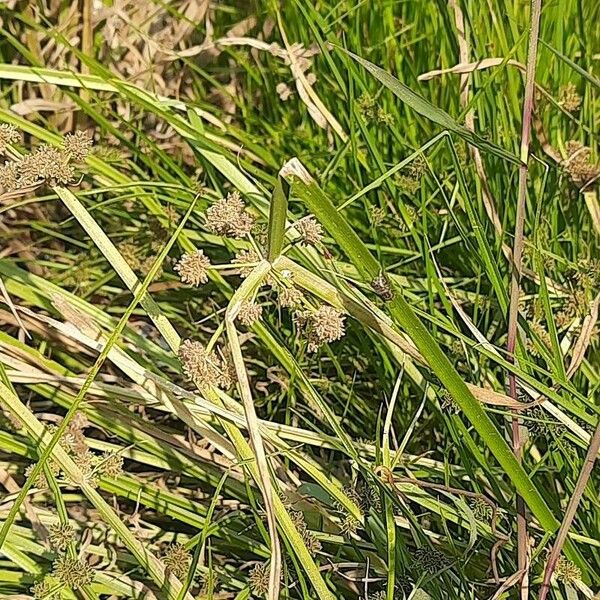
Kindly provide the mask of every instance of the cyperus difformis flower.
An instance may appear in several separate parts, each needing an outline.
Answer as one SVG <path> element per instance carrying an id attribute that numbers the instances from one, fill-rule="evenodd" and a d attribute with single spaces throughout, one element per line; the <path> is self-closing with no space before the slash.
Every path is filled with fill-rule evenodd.
<path id="1" fill-rule="evenodd" d="M 191 554 L 182 543 L 174 543 L 168 545 L 164 553 L 163 561 L 168 571 L 180 579 L 186 578 L 191 562 Z"/>
<path id="2" fill-rule="evenodd" d="M 225 389 L 230 386 L 231 380 L 228 371 L 226 361 L 222 360 L 212 351 L 209 352 L 200 342 L 194 341 L 187 339 L 181 345 L 179 351 L 179 356 L 185 376 L 200 387 L 206 387 L 217 386 Z"/>
<path id="3" fill-rule="evenodd" d="M 100 474 L 106 477 L 113 478 L 113 479 L 117 477 L 122 473 L 123 462 L 123 458 L 119 453 L 106 451 L 103 455 L 98 466 L 98 470 Z"/>
<path id="4" fill-rule="evenodd" d="M 253 594 L 257 596 L 261 596 L 267 593 L 269 588 L 269 579 L 270 573 L 269 564 L 265 562 L 266 563 L 257 563 L 252 569 L 249 574 L 249 585 Z"/>
<path id="5" fill-rule="evenodd" d="M 285 287 L 279 291 L 278 296 L 279 302 L 282 307 L 295 309 L 301 306 L 303 298 L 302 292 L 298 289 L 292 286 L 293 287 Z"/>
<path id="6" fill-rule="evenodd" d="M 173 268 L 179 274 L 180 278 L 183 283 L 188 283 L 195 286 L 208 282 L 208 270 L 211 265 L 209 258 L 204 254 L 203 250 L 197 250 L 190 254 L 184 254 Z"/>
<path id="7" fill-rule="evenodd" d="M 244 301 L 241 305 L 238 313 L 237 318 L 242 324 L 246 326 L 250 326 L 261 317 L 262 313 L 262 306 L 254 302 L 250 301 Z"/>
<path id="8" fill-rule="evenodd" d="M 577 90 L 577 87 L 571 82 L 570 82 L 560 88 L 559 93 L 559 103 L 563 108 L 565 110 L 569 112 L 575 112 L 580 108 L 582 99 Z"/>
<path id="9" fill-rule="evenodd" d="M 63 555 L 54 560 L 52 574 L 63 584 L 75 590 L 79 589 L 92 583 L 94 576 L 93 570 L 85 560 L 78 558 L 73 558 L 67 555 Z"/>
<path id="10" fill-rule="evenodd" d="M 92 138 L 86 133 L 82 131 L 77 131 L 73 134 L 67 134 L 64 139 L 63 146 L 65 153 L 76 162 L 82 162 L 88 156 L 93 144 Z"/>
<path id="11" fill-rule="evenodd" d="M 17 129 L 13 125 L 4 123 L 0 125 L 0 154 L 4 154 L 8 145 L 17 143 L 20 139 L 20 135 Z"/>
<path id="12" fill-rule="evenodd" d="M 254 217 L 246 210 L 245 205 L 238 192 L 236 191 L 228 194 L 227 197 L 220 200 L 206 210 L 206 223 L 209 230 L 218 235 L 228 236 L 236 238 L 240 238 L 250 233 L 254 225 L 255 221 Z"/>
<path id="13" fill-rule="evenodd" d="M 344 321 L 346 317 L 339 311 L 331 306 L 325 305 L 313 312 L 309 312 L 305 313 L 300 316 L 300 321 L 304 322 L 308 339 L 308 343 L 307 348 L 309 352 L 315 352 L 320 346 L 340 339 L 345 333 Z"/>
<path id="14" fill-rule="evenodd" d="M 301 237 L 301 243 L 304 245 L 315 245 L 321 242 L 323 237 L 323 231 L 321 226 L 314 217 L 310 216 L 297 221 L 294 225 L 294 227 Z"/>
<path id="15" fill-rule="evenodd" d="M 561 554 L 558 559 L 555 568 L 555 574 L 558 579 L 566 583 L 572 583 L 581 578 L 581 571 L 578 566 Z"/>
<path id="16" fill-rule="evenodd" d="M 232 263 L 239 265 L 238 270 L 240 277 L 245 278 L 251 273 L 255 265 L 260 261 L 260 257 L 254 249 L 251 248 L 242 250 L 236 254 L 235 258 L 232 261 Z"/>
<path id="17" fill-rule="evenodd" d="M 600 166 L 593 161 L 591 149 L 577 141 L 571 140 L 565 144 L 568 157 L 564 162 L 564 168 L 576 185 L 582 187 L 590 181 L 600 175 Z"/>
<path id="18" fill-rule="evenodd" d="M 52 524 L 49 528 L 49 542 L 54 549 L 60 552 L 64 551 L 75 538 L 75 533 L 73 527 L 67 523 L 59 523 Z"/>

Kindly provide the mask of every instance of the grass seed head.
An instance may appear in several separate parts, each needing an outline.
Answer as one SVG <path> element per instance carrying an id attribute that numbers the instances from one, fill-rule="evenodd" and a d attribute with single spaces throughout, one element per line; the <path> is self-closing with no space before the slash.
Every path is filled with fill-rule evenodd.
<path id="1" fill-rule="evenodd" d="M 208 282 L 208 270 L 211 265 L 209 258 L 204 254 L 203 250 L 197 250 L 190 254 L 184 254 L 173 268 L 179 275 L 182 282 L 187 283 L 194 286 L 198 286 Z"/>

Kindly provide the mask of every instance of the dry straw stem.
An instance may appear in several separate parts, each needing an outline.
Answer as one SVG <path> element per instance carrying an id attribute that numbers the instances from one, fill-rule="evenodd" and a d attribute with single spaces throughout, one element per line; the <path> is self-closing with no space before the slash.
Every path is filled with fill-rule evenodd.
<path id="1" fill-rule="evenodd" d="M 117 534 L 127 548 L 155 582 L 164 592 L 169 600 L 176 600 L 182 584 L 173 576 L 168 576 L 162 563 L 136 539 L 122 520 L 95 489 L 87 483 L 84 475 L 66 452 L 59 444 L 51 449 L 52 458 L 57 462 L 70 480 L 76 483 L 88 499 L 100 513 L 105 521 Z M 32 413 L 9 388 L 0 381 L 0 396 L 10 412 L 22 422 L 27 433 L 44 450 L 50 449 L 53 437 Z M 186 600 L 193 600 L 190 594 L 186 594 Z"/>
<path id="2" fill-rule="evenodd" d="M 527 190 L 529 150 L 534 99 L 538 41 L 541 10 L 541 0 L 532 0 L 531 5 L 530 30 L 526 70 L 525 93 L 523 102 L 522 127 L 520 154 L 521 164 L 519 168 L 518 191 L 514 240 L 512 255 L 513 260 L 511 281 L 507 339 L 507 353 L 509 361 L 514 362 L 518 331 L 518 316 L 522 267 L 522 257 L 524 242 L 524 230 Z M 528 557 L 529 547 L 527 529 L 526 507 L 522 496 L 518 495 L 516 500 L 517 512 L 517 530 L 518 570 L 524 572 L 520 593 L 522 600 L 526 600 L 529 594 L 528 565 Z M 513 448 L 516 458 L 520 463 L 522 459 L 522 443 L 520 435 L 520 424 L 518 416 L 512 418 L 512 434 Z M 509 373 L 509 394 L 514 400 L 518 399 L 517 379 L 514 373 Z"/>
<path id="3" fill-rule="evenodd" d="M 250 384 L 244 362 L 238 334 L 235 325 L 235 320 L 243 302 L 249 300 L 256 289 L 270 272 L 271 267 L 269 262 L 262 260 L 235 292 L 230 301 L 225 316 L 228 342 L 238 381 L 239 390 L 242 400 L 246 417 L 248 430 L 260 478 L 261 487 L 269 529 L 271 548 L 268 596 L 269 600 L 277 600 L 279 596 L 281 573 L 281 551 L 277 531 L 277 524 L 273 502 L 274 493 L 270 473 L 258 420 L 254 406 Z"/>
<path id="4" fill-rule="evenodd" d="M 584 491 L 594 466 L 600 447 L 600 421 L 599 421 L 586 455 L 585 461 L 579 476 L 574 490 L 566 510 L 554 544 L 548 558 L 543 581 L 540 591 L 539 600 L 545 600 L 550 588 L 551 578 L 564 545 Z"/>

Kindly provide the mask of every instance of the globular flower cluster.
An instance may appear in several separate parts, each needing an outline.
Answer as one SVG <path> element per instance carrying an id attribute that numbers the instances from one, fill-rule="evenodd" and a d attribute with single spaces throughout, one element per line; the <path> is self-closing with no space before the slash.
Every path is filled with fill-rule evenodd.
<path id="1" fill-rule="evenodd" d="M 307 338 L 307 348 L 309 352 L 315 352 L 323 345 L 340 339 L 345 333 L 345 325 L 344 327 L 345 316 L 339 311 L 332 306 L 324 305 L 313 312 L 308 311 L 298 314 L 297 317 L 299 324 L 303 325 Z"/>
<path id="2" fill-rule="evenodd" d="M 291 286 L 292 287 L 285 287 L 279 291 L 278 295 L 279 303 L 281 307 L 294 309 L 299 308 L 302 304 L 304 297 L 301 291 L 295 287 Z"/>
<path id="3" fill-rule="evenodd" d="M 323 231 L 321 226 L 314 217 L 311 216 L 298 220 L 294 225 L 294 227 L 301 237 L 301 244 L 308 246 L 313 246 L 319 244 L 323 238 Z"/>
<path id="4" fill-rule="evenodd" d="M 9 145 L 17 143 L 20 139 L 20 135 L 16 127 L 9 124 L 4 123 L 0 125 L 0 154 L 4 154 L 6 150 Z"/>
<path id="5" fill-rule="evenodd" d="M 600 165 L 593 161 L 591 149 L 577 141 L 571 140 L 566 143 L 567 158 L 564 163 L 564 168 L 573 181 L 578 187 L 582 187 L 600 175 Z"/>
<path id="6" fill-rule="evenodd" d="M 91 584 L 94 578 L 94 571 L 85 560 L 78 558 L 73 558 L 67 555 L 61 555 L 54 561 L 52 575 L 57 578 L 59 582 L 75 590 L 76 590 Z"/>
<path id="7" fill-rule="evenodd" d="M 43 470 L 38 476 L 34 484 L 36 488 L 43 489 L 47 489 L 49 485 Z M 52 475 L 56 477 L 60 474 L 60 466 L 57 462 L 53 460 L 46 461 Z M 35 466 L 36 465 L 29 465 L 25 471 L 25 476 L 28 478 L 31 474 Z"/>
<path id="8" fill-rule="evenodd" d="M 216 386 L 226 389 L 230 387 L 232 382 L 231 374 L 231 370 L 226 360 L 219 358 L 214 351 L 208 351 L 202 343 L 188 339 L 183 342 L 179 350 L 179 356 L 185 376 L 200 387 L 207 387 Z"/>
<path id="9" fill-rule="evenodd" d="M 247 211 L 244 203 L 239 193 L 235 191 L 228 194 L 227 197 L 220 200 L 206 210 L 206 224 L 208 229 L 215 234 L 237 238 L 241 238 L 250 233 L 255 223 L 255 218 Z"/>
<path id="10" fill-rule="evenodd" d="M 56 148 L 46 144 L 42 144 L 30 153 L 15 161 L 7 161 L 0 168 L 0 183 L 3 193 L 9 193 L 46 184 L 51 185 L 65 185 L 73 181 L 75 177 L 75 168 L 73 164 L 83 161 L 91 149 L 92 141 L 84 132 L 79 132 L 65 136 L 63 148 Z M 11 125 L 0 130 L 0 153 L 4 152 L 8 144 L 16 142 L 18 138 L 18 133 Z"/>
<path id="11" fill-rule="evenodd" d="M 46 576 L 41 580 L 36 582 L 30 589 L 34 599 L 37 600 L 50 600 L 59 597 L 60 592 L 54 591 L 60 583 L 51 576 Z"/>
<path id="12" fill-rule="evenodd" d="M 312 555 L 320 551 L 322 547 L 321 543 L 312 531 L 308 529 L 303 513 L 292 509 L 290 512 L 290 517 L 299 534 L 300 534 L 307 549 Z"/>
<path id="13" fill-rule="evenodd" d="M 237 318 L 239 322 L 246 326 L 250 326 L 260 319 L 263 310 L 261 305 L 251 301 L 244 301 L 241 305 L 238 313 Z"/>
<path id="14" fill-rule="evenodd" d="M 492 518 L 493 514 L 493 509 L 491 505 L 482 498 L 478 497 L 473 499 L 470 504 L 473 514 L 476 520 L 489 523 Z"/>
<path id="15" fill-rule="evenodd" d="M 416 550 L 414 554 L 414 561 L 417 566 L 424 571 L 432 575 L 437 574 L 444 569 L 449 566 L 450 562 L 446 555 L 434 548 L 424 547 Z"/>
<path id="16" fill-rule="evenodd" d="M 376 121 L 385 125 L 393 125 L 394 121 L 393 116 L 386 111 L 383 107 L 377 105 L 374 97 L 367 93 L 363 93 L 358 99 L 356 104 L 359 113 L 366 119 L 372 121 Z"/>
<path id="17" fill-rule="evenodd" d="M 578 566 L 561 554 L 558 559 L 554 571 L 557 578 L 565 583 L 572 583 L 580 579 L 581 579 L 581 571 Z"/>
<path id="18" fill-rule="evenodd" d="M 93 144 L 92 137 L 82 131 L 77 131 L 73 134 L 67 134 L 64 139 L 63 144 L 64 151 L 74 162 L 81 162 L 85 160 L 91 151 Z"/>
<path id="19" fill-rule="evenodd" d="M 257 596 L 263 596 L 268 592 L 269 586 L 269 579 L 270 573 L 269 564 L 265 562 L 266 563 L 257 563 L 252 569 L 249 574 L 249 585 L 253 594 Z"/>
<path id="20" fill-rule="evenodd" d="M 246 278 L 251 273 L 255 265 L 260 261 L 260 257 L 256 251 L 252 248 L 242 250 L 236 254 L 234 259 L 231 261 L 235 264 L 239 265 L 238 270 L 239 277 Z"/>
<path id="21" fill-rule="evenodd" d="M 67 549 L 70 543 L 74 541 L 75 537 L 75 532 L 72 526 L 67 523 L 62 523 L 58 522 L 50 526 L 49 531 L 49 542 L 54 549 L 61 552 Z"/>
<path id="22" fill-rule="evenodd" d="M 106 451 L 101 458 L 98 468 L 103 476 L 114 479 L 122 473 L 123 467 L 123 457 L 118 453 Z"/>
<path id="23" fill-rule="evenodd" d="M 191 563 L 191 554 L 182 543 L 173 543 L 168 545 L 164 552 L 163 561 L 168 572 L 176 576 L 177 578 L 182 579 L 186 577 Z"/>
<path id="24" fill-rule="evenodd" d="M 173 268 L 179 275 L 182 282 L 187 283 L 194 286 L 198 286 L 208 281 L 208 269 L 212 266 L 209 258 L 204 254 L 203 250 L 197 250 L 190 254 L 184 254 Z"/>
<path id="25" fill-rule="evenodd" d="M 559 103 L 567 112 L 575 112 L 580 108 L 582 99 L 578 92 L 575 83 L 570 82 L 560 88 L 559 93 Z"/>

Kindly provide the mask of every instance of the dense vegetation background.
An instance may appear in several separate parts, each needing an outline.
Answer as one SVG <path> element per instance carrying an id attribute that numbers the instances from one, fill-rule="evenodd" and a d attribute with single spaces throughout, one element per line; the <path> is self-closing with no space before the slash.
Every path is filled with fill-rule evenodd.
<path id="1" fill-rule="evenodd" d="M 600 355 L 597 322 L 600 298 L 599 107 L 600 5 L 592 0 L 515 0 L 254 2 L 5 0 L 0 6 L 0 501 L 0 598 L 275 598 L 334 599 L 599 598 L 600 548 L 597 471 Z"/>

